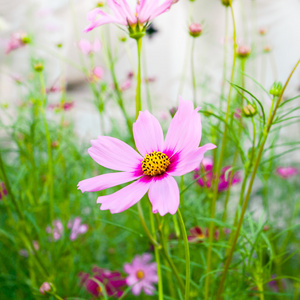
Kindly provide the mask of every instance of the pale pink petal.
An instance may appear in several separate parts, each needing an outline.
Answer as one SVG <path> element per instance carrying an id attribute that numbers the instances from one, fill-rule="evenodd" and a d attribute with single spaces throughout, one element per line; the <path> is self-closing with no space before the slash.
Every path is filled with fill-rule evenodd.
<path id="1" fill-rule="evenodd" d="M 148 178 L 145 176 L 140 179 L 121 189 L 113 194 L 104 196 L 98 197 L 97 202 L 102 204 L 100 208 L 102 210 L 109 210 L 113 213 L 119 213 L 129 208 L 135 204 L 145 195 L 149 188 L 151 184 L 152 178 Z"/>
<path id="2" fill-rule="evenodd" d="M 97 140 L 91 140 L 92 147 L 88 149 L 90 156 L 99 164 L 107 168 L 115 170 L 122 171 L 135 172 L 137 168 L 141 168 L 142 157 L 138 154 L 135 150 L 125 143 L 115 138 L 110 137 L 106 136 L 99 136 Z"/>
<path id="3" fill-rule="evenodd" d="M 180 96 L 179 101 L 179 106 L 177 112 L 172 120 L 167 133 L 164 145 L 164 153 L 170 153 L 170 154 L 182 152 L 189 152 L 195 149 L 199 146 L 201 138 L 201 134 L 202 130 L 200 116 L 198 112 L 199 109 L 194 109 L 192 101 L 184 101 Z"/>
<path id="4" fill-rule="evenodd" d="M 99 191 L 115 186 L 132 181 L 142 176 L 142 174 L 125 172 L 120 172 L 116 173 L 112 173 L 100 175 L 95 177 L 80 181 L 78 184 L 78 189 L 79 189 L 83 192 L 92 192 Z"/>
<path id="5" fill-rule="evenodd" d="M 131 288 L 133 294 L 137 296 L 138 295 L 140 294 L 143 287 L 143 282 L 138 282 L 132 286 L 132 290 Z"/>
<path id="6" fill-rule="evenodd" d="M 143 289 L 145 293 L 145 294 L 149 295 L 153 295 L 155 291 L 155 287 L 150 283 L 144 283 L 143 285 Z"/>
<path id="7" fill-rule="evenodd" d="M 134 13 L 136 12 L 132 12 L 132 11 L 126 0 L 119 0 L 120 5 L 122 8 L 130 24 L 136 24 L 137 22 L 137 18 Z"/>
<path id="8" fill-rule="evenodd" d="M 150 113 L 146 110 L 145 112 L 140 112 L 137 121 L 133 125 L 133 132 L 136 146 L 139 152 L 144 156 L 150 152 L 157 151 L 162 151 L 163 145 L 163 132 L 158 120 Z"/>
<path id="9" fill-rule="evenodd" d="M 155 0 L 156 1 L 150 0 L 152 1 L 147 1 L 153 5 L 144 6 L 139 15 L 139 20 L 142 24 L 144 22 L 153 20 L 154 18 L 167 11 L 172 5 L 172 0 L 168 0 L 163 3 L 160 5 L 159 6 L 159 1 Z"/>
<path id="10" fill-rule="evenodd" d="M 166 213 L 175 214 L 178 209 L 179 205 L 179 201 L 180 197 L 179 190 L 177 183 L 173 177 L 167 174 L 163 174 L 165 175 L 155 177 L 151 184 L 148 195 L 149 195 L 149 199 L 152 205 L 152 209 L 153 213 L 158 213 L 163 217 Z"/>
<path id="11" fill-rule="evenodd" d="M 194 170 L 199 167 L 200 164 L 203 159 L 205 152 L 212 149 L 216 148 L 216 146 L 210 143 L 200 147 L 196 150 L 191 151 L 187 153 L 187 152 L 176 154 L 171 158 L 171 163 L 167 169 L 167 173 L 173 176 L 181 176 Z"/>
<path id="12" fill-rule="evenodd" d="M 88 230 L 88 226 L 89 225 L 84 224 L 80 225 L 80 227 L 78 228 L 78 232 L 79 234 L 83 234 L 87 232 Z"/>
<path id="13" fill-rule="evenodd" d="M 127 17 L 126 13 L 119 3 L 115 0 L 107 0 L 107 3 L 110 8 L 113 12 L 116 17 L 118 18 L 126 21 Z"/>
<path id="14" fill-rule="evenodd" d="M 124 271 L 128 274 L 131 274 L 133 272 L 133 268 L 132 267 L 129 263 L 125 263 L 123 267 Z"/>
<path id="15" fill-rule="evenodd" d="M 93 44 L 93 52 L 97 52 L 101 49 L 102 45 L 100 41 L 97 39 L 96 39 Z"/>

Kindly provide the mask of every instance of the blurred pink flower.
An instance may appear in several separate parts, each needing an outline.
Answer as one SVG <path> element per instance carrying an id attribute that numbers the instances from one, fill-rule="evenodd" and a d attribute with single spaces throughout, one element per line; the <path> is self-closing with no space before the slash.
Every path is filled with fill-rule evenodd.
<path id="1" fill-rule="evenodd" d="M 125 91 L 131 88 L 132 84 L 132 83 L 131 79 L 127 79 L 121 84 L 120 89 L 121 91 Z"/>
<path id="2" fill-rule="evenodd" d="M 49 292 L 51 291 L 51 284 L 49 282 L 45 282 L 41 285 L 40 289 L 40 293 L 44 295 Z"/>
<path id="3" fill-rule="evenodd" d="M 109 210 L 113 213 L 120 213 L 137 203 L 148 191 L 153 213 L 158 213 L 162 216 L 167 213 L 175 214 L 179 206 L 179 189 L 176 181 L 172 176 L 181 176 L 192 171 L 200 164 L 206 151 L 214 149 L 215 145 L 209 144 L 199 147 L 202 132 L 199 108 L 195 109 L 191 101 L 185 101 L 179 98 L 179 107 L 171 123 L 165 139 L 164 138 L 162 129 L 157 119 L 149 111 L 140 112 L 138 119 L 133 125 L 133 131 L 136 147 L 139 153 L 122 141 L 108 136 L 99 136 L 97 140 L 91 140 L 92 147 L 88 151 L 91 157 L 99 164 L 107 168 L 124 172 L 104 174 L 79 182 L 78 187 L 82 192 L 94 192 L 132 181 L 134 182 L 112 194 L 98 197 L 97 203 L 102 203 L 100 210 Z"/>
<path id="4" fill-rule="evenodd" d="M 197 181 L 200 186 L 210 188 L 212 184 L 212 181 L 215 175 L 213 173 L 213 159 L 210 157 L 206 157 L 202 160 L 201 164 L 204 170 L 204 173 L 208 173 L 203 177 L 199 178 L 199 180 Z M 232 167 L 228 166 L 225 166 L 227 167 L 222 168 L 221 173 L 219 178 L 218 191 L 221 192 L 227 190 L 229 186 L 229 182 L 231 171 L 229 171 L 226 175 L 226 172 Z M 232 183 L 231 185 L 235 185 L 241 181 L 240 173 L 236 172 L 233 176 Z M 197 168 L 194 173 L 194 177 L 195 179 L 199 177 L 200 176 L 202 172 L 202 168 Z"/>
<path id="5" fill-rule="evenodd" d="M 126 285 L 126 281 L 119 272 L 112 272 L 108 270 L 102 269 L 98 267 L 94 267 L 92 270 L 93 274 L 91 277 L 90 274 L 81 272 L 79 275 L 81 281 L 81 285 L 85 287 L 89 293 L 96 297 L 103 296 L 103 292 L 102 287 L 98 282 L 100 282 L 105 288 L 106 294 L 110 297 L 114 297 L 118 298 L 122 296 L 124 288 Z"/>
<path id="6" fill-rule="evenodd" d="M 22 47 L 26 45 L 28 42 L 29 41 L 28 38 L 27 34 L 23 32 L 16 32 L 12 34 L 8 43 L 6 47 L 6 54 L 8 54 L 12 51 Z"/>
<path id="7" fill-rule="evenodd" d="M 62 103 L 52 104 L 48 106 L 49 109 L 60 110 L 68 111 L 69 110 L 74 107 L 74 102 L 72 101 L 68 102 L 66 102 Z"/>
<path id="8" fill-rule="evenodd" d="M 173 4 L 173 0 L 164 0 L 162 4 L 159 3 L 159 1 L 147 0 L 143 0 L 137 1 L 134 11 L 130 6 L 127 0 L 107 0 L 107 3 L 113 14 L 108 14 L 103 11 L 99 8 L 96 8 L 88 13 L 87 18 L 90 23 L 88 27 L 84 30 L 87 32 L 93 29 L 102 25 L 110 23 L 114 23 L 126 26 L 131 26 L 137 24 L 137 23 L 142 24 L 149 22 L 161 14 L 167 11 Z"/>
<path id="9" fill-rule="evenodd" d="M 7 197 L 7 191 L 4 183 L 2 182 L 0 182 L 0 200 L 2 200 L 6 195 Z"/>
<path id="10" fill-rule="evenodd" d="M 97 39 L 92 43 L 89 41 L 85 39 L 81 39 L 78 44 L 79 48 L 83 54 L 89 55 L 98 52 L 101 48 L 101 44 L 99 40 Z"/>
<path id="11" fill-rule="evenodd" d="M 242 115 L 242 112 L 240 108 L 237 108 L 234 113 L 234 118 L 236 119 L 240 119 Z"/>
<path id="12" fill-rule="evenodd" d="M 297 168 L 293 167 L 277 167 L 276 170 L 276 174 L 284 179 L 289 179 L 291 177 L 296 176 L 299 172 L 299 170 Z"/>
<path id="13" fill-rule="evenodd" d="M 46 89 L 46 93 L 48 94 L 53 93 L 57 93 L 62 91 L 63 90 L 60 86 L 56 86 L 55 85 L 51 86 L 52 87 Z"/>
<path id="14" fill-rule="evenodd" d="M 70 240 L 75 240 L 78 236 L 79 235 L 86 233 L 88 229 L 88 225 L 80 223 L 82 222 L 82 219 L 78 217 L 77 216 L 74 220 L 70 221 L 69 220 L 67 227 L 72 230 L 71 231 Z"/>
<path id="15" fill-rule="evenodd" d="M 91 82 L 96 82 L 102 79 L 104 75 L 104 69 L 100 67 L 94 67 L 90 75 L 89 80 Z"/>
<path id="16" fill-rule="evenodd" d="M 158 282 L 157 270 L 157 266 L 155 262 L 153 263 L 149 262 L 152 260 L 152 255 L 148 253 L 144 253 L 142 256 L 136 255 L 131 264 L 127 263 L 124 264 L 124 271 L 129 275 L 126 279 L 127 285 L 132 287 L 132 293 L 135 295 L 141 295 L 142 290 L 148 295 L 154 295 L 155 288 L 153 284 Z"/>
<path id="17" fill-rule="evenodd" d="M 52 224 L 53 224 L 53 228 L 52 228 L 49 226 L 46 227 L 46 232 L 51 235 L 54 240 L 55 241 L 59 240 L 61 237 L 63 233 L 63 225 L 61 221 L 59 220 L 54 220 Z"/>
<path id="18" fill-rule="evenodd" d="M 190 231 L 190 235 L 187 236 L 189 242 L 194 243 L 202 243 L 206 239 L 209 237 L 209 232 L 208 228 L 205 228 L 203 231 L 200 226 L 195 226 L 188 231 Z M 215 240 L 218 240 L 219 238 L 219 230 L 215 228 L 215 232 L 214 236 Z"/>

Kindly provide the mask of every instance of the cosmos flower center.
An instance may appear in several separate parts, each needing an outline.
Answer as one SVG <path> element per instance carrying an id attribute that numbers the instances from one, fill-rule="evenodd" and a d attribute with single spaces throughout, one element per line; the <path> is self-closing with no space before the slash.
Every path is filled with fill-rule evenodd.
<path id="1" fill-rule="evenodd" d="M 153 176 L 160 175 L 164 173 L 169 165 L 170 165 L 170 161 L 167 155 L 161 152 L 153 151 L 155 152 L 151 152 L 146 155 L 142 162 L 142 169 L 144 173 L 144 175 Z"/>
<path id="2" fill-rule="evenodd" d="M 144 278 L 145 276 L 144 272 L 142 270 L 138 270 L 136 273 L 136 277 L 140 280 Z"/>
<path id="3" fill-rule="evenodd" d="M 101 294 L 102 292 L 103 291 L 101 286 L 99 284 L 96 289 L 98 294 Z"/>

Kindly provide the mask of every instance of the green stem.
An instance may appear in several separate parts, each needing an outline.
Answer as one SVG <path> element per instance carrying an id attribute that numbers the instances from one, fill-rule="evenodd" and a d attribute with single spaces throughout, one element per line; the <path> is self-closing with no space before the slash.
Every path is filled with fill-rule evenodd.
<path id="1" fill-rule="evenodd" d="M 231 95 L 232 91 L 232 84 L 230 86 L 228 97 L 227 108 L 225 122 L 225 126 L 223 135 L 222 140 L 221 150 L 216 172 L 216 179 L 214 183 L 213 192 L 213 198 L 211 204 L 211 219 L 215 218 L 215 210 L 216 202 L 218 194 L 218 186 L 222 163 L 224 153 L 226 144 L 226 140 L 228 127 L 228 123 L 230 112 Z M 209 228 L 209 243 L 207 257 L 207 264 L 206 275 L 207 273 L 205 284 L 205 300 L 209 300 L 210 278 L 211 266 L 212 250 L 212 246 L 214 234 L 214 224 L 213 220 L 211 220 Z M 234 31 L 233 35 L 234 43 L 234 51 L 232 68 L 231 77 L 231 82 L 233 82 L 235 69 L 236 59 L 237 54 L 236 53 L 237 47 L 236 34 L 236 30 L 235 19 L 233 10 L 232 5 L 232 1 L 230 1 L 230 6 Z"/>
<path id="2" fill-rule="evenodd" d="M 47 144 L 48 160 L 48 167 L 49 195 L 49 200 L 50 210 L 49 208 L 50 216 L 50 226 L 53 227 L 52 223 L 54 219 L 54 193 L 53 172 L 53 161 L 51 143 L 51 139 L 48 125 L 45 112 L 46 104 L 46 92 L 44 78 L 42 72 L 39 72 L 40 84 L 42 92 L 43 102 L 42 100 L 41 111 L 44 125 L 45 129 L 45 135 Z"/>
<path id="3" fill-rule="evenodd" d="M 148 109 L 152 114 L 152 110 L 151 95 L 149 85 L 149 81 L 147 69 L 146 49 L 144 46 L 143 61 L 143 66 L 145 82 L 147 97 L 147 105 Z"/>
<path id="4" fill-rule="evenodd" d="M 193 96 L 194 106 L 197 106 L 197 97 L 196 82 L 195 69 L 194 60 L 195 44 L 196 38 L 193 38 L 191 50 L 191 67 L 192 75 L 193 91 Z"/>
<path id="5" fill-rule="evenodd" d="M 185 295 L 185 300 L 189 300 L 189 296 L 190 292 L 189 293 L 190 287 L 190 275 L 191 277 L 190 270 L 190 256 L 189 247 L 186 230 L 185 225 L 183 220 L 182 215 L 179 209 L 178 210 L 178 215 L 180 228 L 182 237 L 184 241 L 185 254 L 186 264 L 186 276 Z"/>
<path id="6" fill-rule="evenodd" d="M 137 41 L 138 57 L 138 70 L 137 79 L 136 96 L 136 120 L 138 117 L 139 113 L 141 110 L 141 54 L 142 38 L 139 38 L 135 41 Z"/>
<path id="7" fill-rule="evenodd" d="M 173 262 L 168 253 L 167 248 L 162 229 L 162 223 L 161 225 L 158 217 L 156 213 L 155 215 L 158 226 L 158 230 L 161 242 L 163 254 L 165 258 L 173 272 L 173 274 L 176 278 L 183 292 L 185 290 L 185 286 L 174 263 Z"/>
<path id="8" fill-rule="evenodd" d="M 241 214 L 233 241 L 230 251 L 229 255 L 226 261 L 219 286 L 217 291 L 216 300 L 222 299 L 222 295 L 225 282 L 227 274 L 237 242 L 243 221 L 250 197 L 254 181 L 259 165 L 263 152 L 265 144 L 278 108 L 280 103 L 282 99 L 283 94 L 293 74 L 297 67 L 300 63 L 300 59 L 299 59 L 289 76 L 276 103 L 275 108 L 266 126 L 264 136 L 261 144 L 259 150 L 258 155 L 256 159 L 253 171 L 245 198 L 243 205 Z"/>
<path id="9" fill-rule="evenodd" d="M 158 284 L 158 298 L 159 300 L 163 300 L 163 284 L 161 267 L 160 260 L 159 249 L 161 248 L 154 244 L 154 249 L 156 262 L 157 266 Z M 151 206 L 149 206 L 150 212 L 150 219 L 152 234 L 154 236 L 156 235 L 156 231 L 155 227 L 154 218 L 152 211 Z M 156 244 L 158 244 L 157 241 Z"/>

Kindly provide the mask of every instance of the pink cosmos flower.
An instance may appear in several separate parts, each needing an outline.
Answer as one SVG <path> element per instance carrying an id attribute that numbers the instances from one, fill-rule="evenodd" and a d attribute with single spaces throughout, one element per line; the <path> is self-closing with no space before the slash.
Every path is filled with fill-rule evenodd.
<path id="1" fill-rule="evenodd" d="M 70 239 L 71 241 L 75 240 L 78 236 L 79 235 L 86 233 L 88 229 L 88 225 L 84 224 L 81 223 L 82 219 L 78 217 L 76 217 L 73 221 L 69 221 L 67 227 L 72 230 L 71 231 Z"/>
<path id="2" fill-rule="evenodd" d="M 134 10 L 129 4 L 127 0 L 107 0 L 107 3 L 113 14 L 108 14 L 103 11 L 99 8 L 95 8 L 95 9 L 88 13 L 87 18 L 90 24 L 85 30 L 87 32 L 93 29 L 102 25 L 110 23 L 114 23 L 126 26 L 134 25 L 138 23 L 140 24 L 144 24 L 151 21 L 156 17 L 165 12 L 172 6 L 174 0 L 166 0 L 162 1 L 156 0 L 141 0 L 136 2 Z"/>
<path id="3" fill-rule="evenodd" d="M 194 170 L 201 162 L 205 152 L 215 148 L 214 144 L 209 144 L 199 147 L 201 136 L 201 124 L 199 108 L 194 109 L 192 101 L 185 101 L 180 98 L 178 110 L 172 120 L 164 141 L 162 129 L 157 119 L 147 111 L 140 113 L 138 119 L 133 125 L 133 131 L 136 147 L 139 153 L 120 140 L 106 136 L 99 136 L 97 140 L 91 140 L 92 147 L 88 151 L 91 157 L 99 164 L 107 168 L 123 172 L 105 174 L 81 181 L 78 185 L 78 189 L 89 192 L 100 191 L 118 185 L 132 181 L 134 182 L 112 194 L 98 197 L 97 203 L 102 203 L 100 210 L 109 210 L 113 213 L 119 213 L 134 205 L 149 191 L 148 195 L 151 203 L 153 213 L 158 213 L 162 216 L 167 213 L 175 214 L 179 206 L 179 188 L 173 176 L 181 176 Z"/>
<path id="4" fill-rule="evenodd" d="M 205 173 L 208 172 L 204 177 L 199 178 L 198 183 L 200 186 L 210 188 L 212 184 L 212 181 L 215 175 L 213 173 L 213 159 L 210 157 L 206 157 L 202 160 L 201 164 L 203 168 Z M 221 192 L 227 190 L 229 186 L 229 182 L 231 171 L 229 171 L 227 175 L 226 173 L 229 168 L 230 170 L 230 166 L 225 166 L 227 167 L 222 168 L 221 173 L 219 179 L 218 191 Z M 241 180 L 240 174 L 241 173 L 237 172 L 233 175 L 231 186 L 236 184 L 240 182 Z M 197 168 L 195 171 L 194 176 L 195 179 L 199 177 L 202 172 L 202 169 Z"/>
<path id="5" fill-rule="evenodd" d="M 299 170 L 297 168 L 293 167 L 279 167 L 277 168 L 276 169 L 276 174 L 284 179 L 289 179 L 291 177 L 296 176 L 299 172 Z"/>
<path id="6" fill-rule="evenodd" d="M 124 288 L 126 285 L 126 281 L 119 272 L 113 272 L 97 267 L 92 268 L 93 275 L 91 276 L 87 273 L 80 273 L 79 276 L 81 280 L 81 285 L 85 287 L 89 293 L 98 298 L 103 295 L 103 285 L 105 288 L 106 294 L 110 297 L 114 297 L 118 298 L 122 296 Z M 102 286 L 98 283 L 101 282 Z"/>
<path id="7" fill-rule="evenodd" d="M 8 54 L 12 51 L 20 48 L 26 45 L 29 41 L 27 34 L 23 32 L 16 32 L 12 34 L 8 43 L 6 47 L 6 54 Z"/>
<path id="8" fill-rule="evenodd" d="M 195 226 L 188 231 L 190 231 L 190 235 L 187 236 L 189 242 L 194 243 L 202 243 L 206 239 L 209 237 L 209 232 L 208 228 L 205 228 L 203 231 L 200 226 Z M 218 240 L 219 238 L 219 230 L 215 228 L 215 232 L 214 236 L 215 240 Z"/>
<path id="9" fill-rule="evenodd" d="M 88 78 L 90 82 L 96 82 L 102 79 L 104 75 L 104 69 L 100 67 L 94 67 L 91 73 Z"/>
<path id="10" fill-rule="evenodd" d="M 0 184 L 0 200 L 2 200 L 6 195 L 7 197 L 7 191 L 4 183 L 2 181 Z"/>
<path id="11" fill-rule="evenodd" d="M 131 88 L 132 83 L 131 79 L 127 79 L 121 84 L 120 89 L 121 91 L 125 91 Z"/>
<path id="12" fill-rule="evenodd" d="M 72 101 L 67 102 L 61 103 L 49 105 L 48 107 L 49 109 L 60 110 L 68 111 L 72 108 L 74 107 L 74 102 Z"/>
<path id="13" fill-rule="evenodd" d="M 46 227 L 46 232 L 49 234 L 53 236 L 54 241 L 56 241 L 60 239 L 63 233 L 63 225 L 61 221 L 59 220 L 54 220 L 52 224 L 53 224 L 53 228 L 52 228 L 49 226 Z"/>
<path id="14" fill-rule="evenodd" d="M 82 53 L 88 55 L 98 52 L 101 48 L 101 44 L 99 40 L 96 39 L 93 43 L 85 39 L 81 39 L 78 44 L 78 46 Z"/>
<path id="15" fill-rule="evenodd" d="M 51 284 L 49 282 L 45 282 L 41 285 L 40 290 L 40 292 L 43 296 L 44 295 L 49 292 L 51 291 Z"/>
<path id="16" fill-rule="evenodd" d="M 140 256 L 136 254 L 131 264 L 127 263 L 124 264 L 124 271 L 129 275 L 126 279 L 127 286 L 132 286 L 132 293 L 135 295 L 140 295 L 142 290 L 148 295 L 154 295 L 155 288 L 153 284 L 158 282 L 157 270 L 157 266 L 155 262 L 153 263 L 149 263 L 152 259 L 152 254 L 146 253 Z"/>

